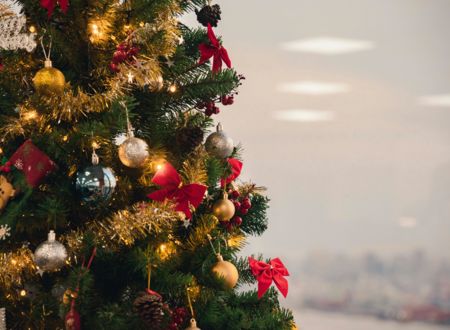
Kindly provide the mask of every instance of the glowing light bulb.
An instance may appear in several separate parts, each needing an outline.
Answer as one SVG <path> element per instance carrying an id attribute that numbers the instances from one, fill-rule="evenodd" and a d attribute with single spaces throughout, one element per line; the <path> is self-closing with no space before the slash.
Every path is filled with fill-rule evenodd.
<path id="1" fill-rule="evenodd" d="M 29 28 L 29 32 L 34 33 L 36 33 L 36 27 L 33 25 L 32 24 Z"/>
<path id="2" fill-rule="evenodd" d="M 176 93 L 178 89 L 176 85 L 174 84 L 173 84 L 169 86 L 168 91 L 171 93 Z"/>
<path id="3" fill-rule="evenodd" d="M 27 295 L 27 291 L 23 289 L 20 291 L 20 296 L 23 297 L 25 297 Z"/>
<path id="4" fill-rule="evenodd" d="M 64 135 L 66 136 L 63 136 L 63 141 L 66 142 L 68 141 L 68 135 Z"/>

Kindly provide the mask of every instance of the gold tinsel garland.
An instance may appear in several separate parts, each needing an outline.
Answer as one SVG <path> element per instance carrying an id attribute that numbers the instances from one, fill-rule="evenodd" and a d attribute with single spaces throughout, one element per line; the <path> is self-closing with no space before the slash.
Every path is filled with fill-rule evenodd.
<path id="1" fill-rule="evenodd" d="M 14 252 L 0 253 L 0 288 L 4 291 L 7 298 L 15 298 L 16 288 L 22 286 L 25 278 L 31 277 L 35 275 L 37 269 L 34 263 L 32 251 L 26 247 L 22 247 Z"/>
<path id="2" fill-rule="evenodd" d="M 93 221 L 87 225 L 83 231 L 77 230 L 63 236 L 62 241 L 66 243 L 70 251 L 75 254 L 81 249 L 86 232 L 95 234 L 95 245 L 104 248 L 113 249 L 117 249 L 123 246 L 132 246 L 136 240 L 142 239 L 163 232 L 170 232 L 173 226 L 173 222 L 182 221 L 178 212 L 174 211 L 173 205 L 169 202 L 165 203 L 153 202 L 146 203 L 142 202 L 134 205 L 129 209 L 119 211 L 109 218 L 101 221 Z"/>

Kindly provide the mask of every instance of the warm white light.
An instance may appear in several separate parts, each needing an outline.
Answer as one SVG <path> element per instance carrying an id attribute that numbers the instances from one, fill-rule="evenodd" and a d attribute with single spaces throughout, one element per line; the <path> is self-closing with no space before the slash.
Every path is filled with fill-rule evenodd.
<path id="1" fill-rule="evenodd" d="M 419 101 L 421 105 L 427 106 L 442 107 L 450 107 L 450 94 L 441 94 L 439 95 L 432 95 L 421 97 Z"/>
<path id="2" fill-rule="evenodd" d="M 408 229 L 415 228 L 417 225 L 417 221 L 415 218 L 411 217 L 400 217 L 398 221 L 398 225 L 403 228 Z"/>
<path id="3" fill-rule="evenodd" d="M 273 117 L 277 120 L 283 121 L 302 122 L 310 122 L 331 121 L 335 119 L 334 112 L 331 111 L 321 110 L 297 109 L 292 110 L 287 110 L 277 111 L 273 112 Z"/>
<path id="4" fill-rule="evenodd" d="M 376 46 L 373 42 L 365 40 L 360 40 L 346 39 L 327 37 L 319 37 L 317 38 L 304 39 L 283 43 L 281 47 L 284 50 L 298 52 L 314 53 L 328 55 L 335 55 L 363 51 L 372 49 Z"/>
<path id="5" fill-rule="evenodd" d="M 285 83 L 278 86 L 278 90 L 281 92 L 290 93 L 310 95 L 326 95 L 344 93 L 349 92 L 350 88 L 347 84 L 341 83 L 332 83 L 309 81 L 302 81 L 298 82 L 290 83 Z"/>

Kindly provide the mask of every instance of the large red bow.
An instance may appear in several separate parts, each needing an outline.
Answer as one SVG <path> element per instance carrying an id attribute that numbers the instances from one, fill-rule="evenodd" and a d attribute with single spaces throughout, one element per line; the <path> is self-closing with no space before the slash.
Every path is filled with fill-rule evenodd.
<path id="1" fill-rule="evenodd" d="M 286 297 L 288 293 L 288 281 L 283 277 L 289 276 L 289 272 L 279 258 L 272 259 L 268 264 L 264 262 L 255 259 L 249 256 L 249 262 L 251 270 L 258 282 L 258 298 L 260 298 L 264 295 L 271 285 L 273 281 L 277 287 L 284 297 Z"/>
<path id="2" fill-rule="evenodd" d="M 243 165 L 243 163 L 237 159 L 233 158 L 229 158 L 228 161 L 228 162 L 231 167 L 232 172 L 226 179 L 222 179 L 221 182 L 221 186 L 224 187 L 225 185 L 230 183 L 236 179 L 241 173 Z"/>
<path id="3" fill-rule="evenodd" d="M 201 57 L 200 56 L 199 64 L 202 64 L 209 60 L 213 56 L 213 65 L 212 69 L 213 73 L 221 71 L 222 67 L 222 62 L 226 62 L 225 63 L 229 69 L 231 66 L 231 61 L 228 54 L 227 50 L 222 46 L 216 37 L 212 28 L 210 24 L 208 24 L 208 37 L 210 41 L 210 44 L 203 43 L 199 45 L 199 49 Z"/>
<path id="4" fill-rule="evenodd" d="M 54 9 L 58 3 L 61 8 L 61 10 L 65 13 L 67 12 L 69 5 L 69 1 L 67 0 L 41 0 L 40 3 L 43 8 L 47 9 L 49 19 L 52 16 Z"/>
<path id="5" fill-rule="evenodd" d="M 183 185 L 181 178 L 176 170 L 170 163 L 166 163 L 162 168 L 157 171 L 152 180 L 152 182 L 162 187 L 163 188 L 148 195 L 149 198 L 158 201 L 163 201 L 166 199 L 172 199 L 176 204 L 176 211 L 180 211 L 184 213 L 188 219 L 192 217 L 190 206 L 197 208 L 201 203 L 204 197 L 207 187 L 203 185 L 194 183 L 193 184 Z"/>

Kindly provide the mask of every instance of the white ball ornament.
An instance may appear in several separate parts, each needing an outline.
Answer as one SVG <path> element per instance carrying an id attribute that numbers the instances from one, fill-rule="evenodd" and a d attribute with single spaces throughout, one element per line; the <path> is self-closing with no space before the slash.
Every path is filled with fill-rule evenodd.
<path id="1" fill-rule="evenodd" d="M 39 269 L 44 271 L 53 272 L 58 270 L 65 265 L 68 255 L 67 251 L 64 245 L 56 240 L 55 232 L 52 229 L 48 234 L 48 239 L 37 247 L 34 253 L 34 260 Z"/>

